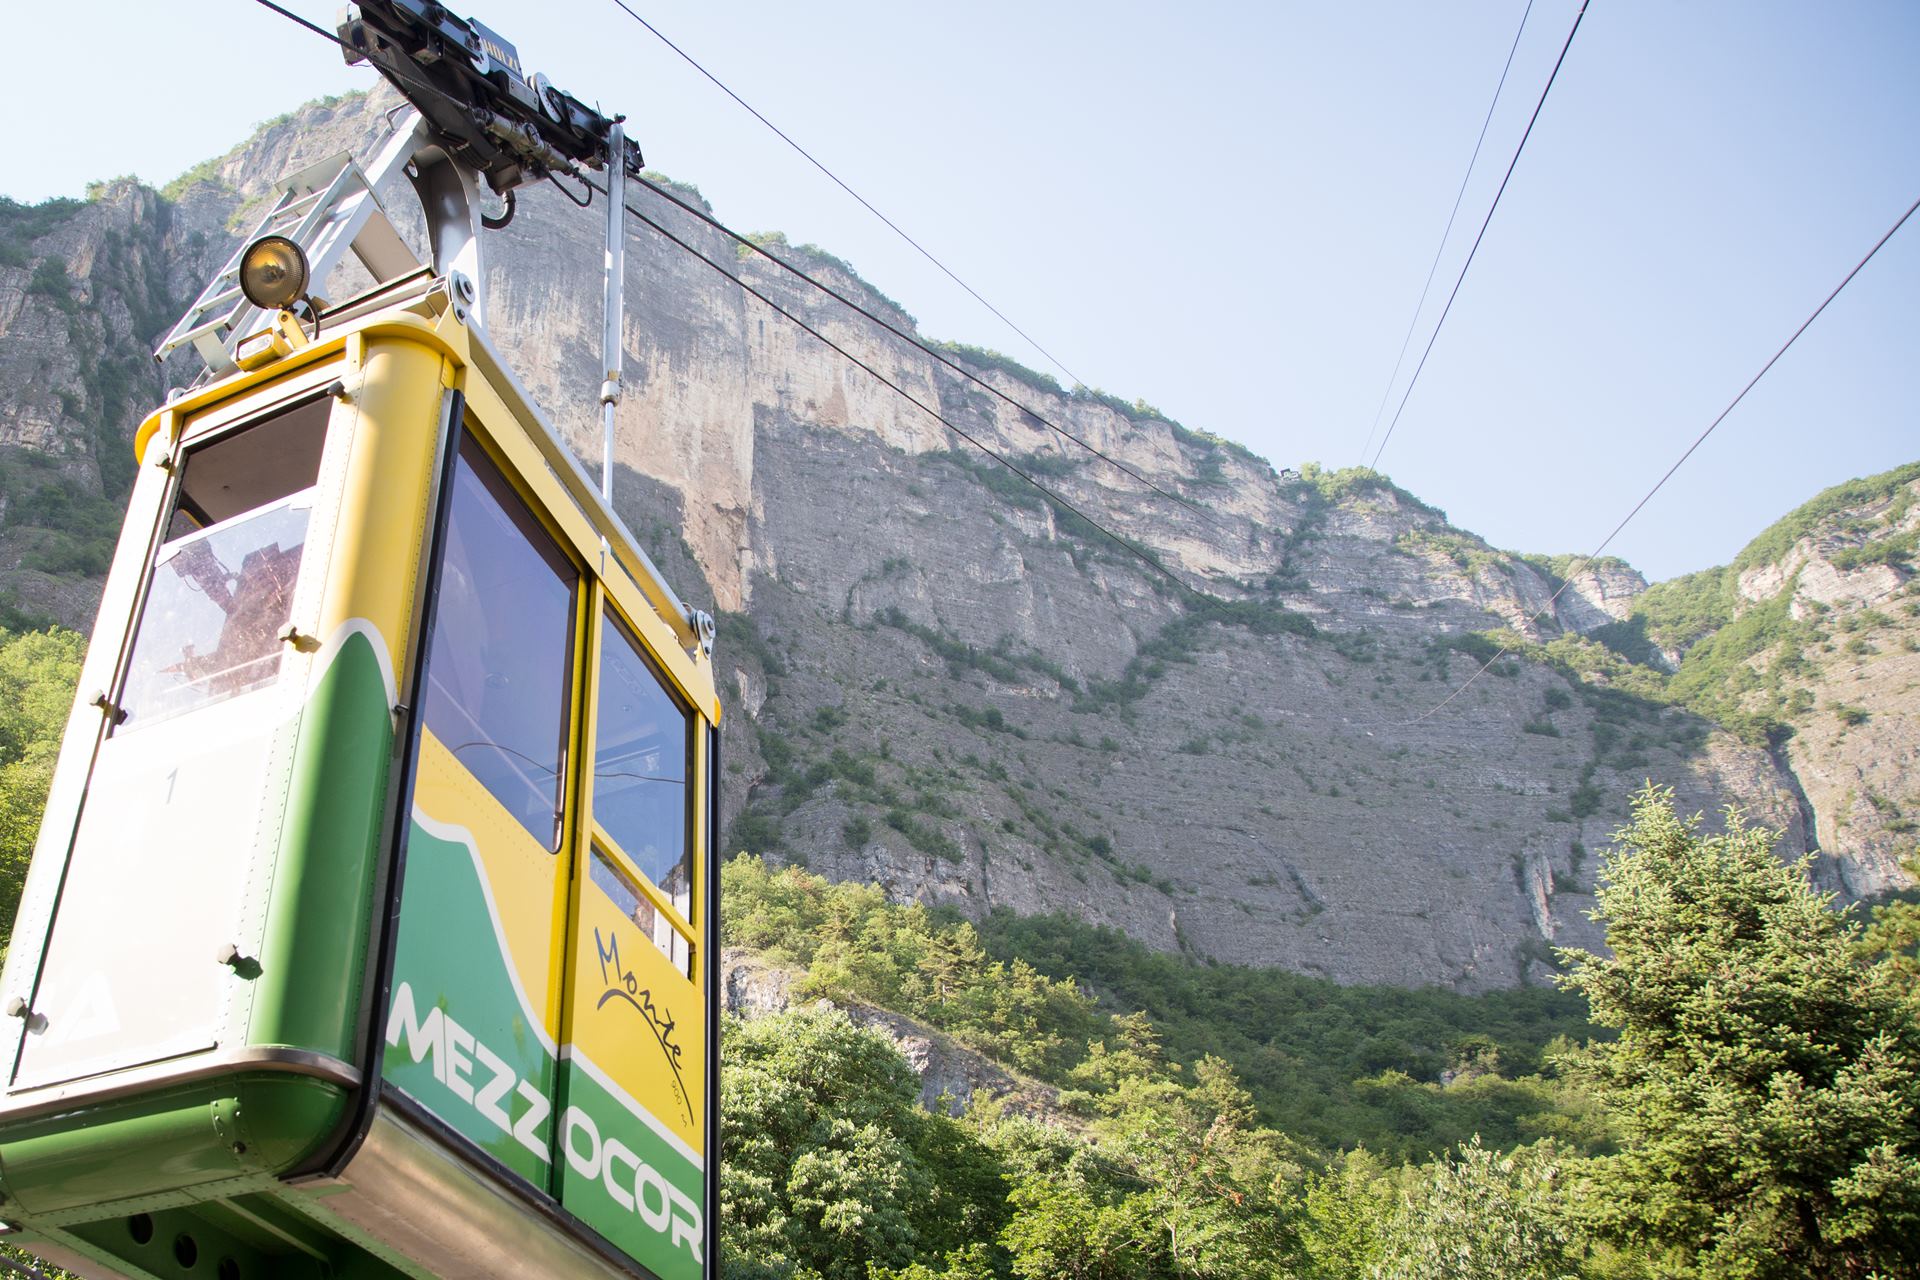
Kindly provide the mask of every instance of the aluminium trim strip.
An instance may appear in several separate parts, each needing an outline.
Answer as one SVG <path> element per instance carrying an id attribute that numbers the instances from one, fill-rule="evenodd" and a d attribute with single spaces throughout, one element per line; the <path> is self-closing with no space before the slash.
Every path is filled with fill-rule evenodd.
<path id="1" fill-rule="evenodd" d="M 391 1086 L 383 1091 L 366 1139 L 337 1175 L 288 1179 L 288 1186 L 313 1189 L 321 1195 L 316 1206 L 365 1232 L 377 1226 L 370 1214 L 393 1218 L 392 1206 L 417 1187 L 422 1207 L 438 1214 L 450 1206 L 468 1222 L 483 1221 L 505 1226 L 495 1215 L 518 1206 L 545 1225 L 538 1244 L 571 1254 L 572 1264 L 547 1271 L 580 1276 L 580 1263 L 598 1262 L 607 1269 L 600 1274 L 643 1280 L 660 1280 L 655 1272 L 614 1245 L 548 1193 L 525 1180 L 404 1091 Z M 493 1280 L 527 1276 L 529 1259 L 524 1251 L 502 1256 L 499 1271 L 482 1271 L 467 1257 L 458 1272 L 440 1272 Z M 395 1242 L 391 1247 L 425 1264 L 414 1251 Z M 715 1274 L 716 1262 L 707 1261 L 703 1274 Z M 702 1210 L 717 1219 L 717 1205 Z M 430 1243 L 424 1235 L 413 1242 L 416 1246 Z"/>
<path id="2" fill-rule="evenodd" d="M 0 1103 L 0 1123 L 105 1103 L 160 1088 L 196 1083 L 231 1074 L 258 1071 L 309 1077 L 349 1090 L 358 1089 L 363 1076 L 357 1068 L 329 1054 L 285 1046 L 245 1046 L 234 1049 L 184 1057 L 79 1081 L 47 1086 L 9 1089 L 7 1099 Z"/>

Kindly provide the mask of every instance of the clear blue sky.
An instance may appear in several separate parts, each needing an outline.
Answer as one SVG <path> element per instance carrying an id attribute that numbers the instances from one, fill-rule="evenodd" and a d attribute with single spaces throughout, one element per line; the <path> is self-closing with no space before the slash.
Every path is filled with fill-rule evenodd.
<path id="1" fill-rule="evenodd" d="M 934 6 L 863 0 L 790 4 L 629 1 L 910 231 L 1089 382 L 1250 446 L 1279 465 L 1356 463 L 1524 3 L 1004 3 Z M 1902 2 L 1789 4 L 1765 0 L 1595 0 L 1382 466 L 1398 481 L 1500 546 L 1548 552 L 1589 550 L 1920 191 L 1920 6 Z M 114 3 L 27 7 L 8 18 L 14 55 L 0 87 L 12 158 L 0 190 L 19 200 L 78 194 L 88 180 L 129 172 L 160 183 L 304 99 L 371 83 L 327 45 L 246 0 Z M 1725 561 L 1760 528 L 1823 486 L 1920 457 L 1920 216 L 1915 217 L 1614 547 L 1655 579 Z M 652 166 L 699 185 L 726 221 L 821 243 L 906 305 L 930 334 L 995 347 L 1043 369 L 1045 362 L 606 0 L 471 0 L 472 10 L 564 88 L 628 114 Z M 1575 14 L 1570 0 L 1538 0 L 1428 311 L 1435 315 Z M 331 27 L 333 0 L 289 0 L 290 7 Z"/>

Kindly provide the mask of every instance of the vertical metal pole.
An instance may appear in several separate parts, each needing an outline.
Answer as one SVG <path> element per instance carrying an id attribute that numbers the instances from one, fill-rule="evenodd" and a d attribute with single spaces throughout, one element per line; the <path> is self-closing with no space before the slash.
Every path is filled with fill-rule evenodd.
<path id="1" fill-rule="evenodd" d="M 623 117 L 616 116 L 610 124 L 607 172 L 607 229 L 606 233 L 603 356 L 604 378 L 600 396 L 603 409 L 603 451 L 601 493 L 611 510 L 614 467 L 614 437 L 616 409 L 622 392 L 624 282 L 625 160 Z"/>

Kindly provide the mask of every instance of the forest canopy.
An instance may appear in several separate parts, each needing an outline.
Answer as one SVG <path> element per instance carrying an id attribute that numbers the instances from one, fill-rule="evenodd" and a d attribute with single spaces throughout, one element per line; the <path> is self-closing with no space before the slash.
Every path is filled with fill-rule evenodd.
<path id="1" fill-rule="evenodd" d="M 992 914 L 978 923 L 742 854 L 723 866 L 725 940 L 732 957 L 789 970 L 788 1010 L 724 1026 L 722 1173 L 725 1275 L 753 1280 L 1143 1280 L 1283 1276 L 1315 1280 L 1864 1280 L 1920 1273 L 1920 907 L 1906 900 L 1844 911 L 1809 885 L 1806 864 L 1777 860 L 1778 834 L 1730 817 L 1717 835 L 1675 809 L 1672 792 L 1647 787 L 1603 858 L 1595 919 L 1606 928 L 1607 954 L 1561 951 L 1565 992 L 1458 993 L 1351 987 L 1276 971 L 1194 964 L 1073 919 Z M 76 634 L 0 632 L 0 912 L 11 924 L 85 645 Z M 974 1091 L 970 1106 L 922 1105 L 922 1083 L 886 1033 L 904 1017 L 990 1065 L 1002 1084 Z"/>
<path id="2" fill-rule="evenodd" d="M 1892 903 L 1870 928 L 1773 855 L 1779 835 L 1730 816 L 1721 835 L 1676 812 L 1671 791 L 1647 787 L 1603 861 L 1598 911 L 1611 953 L 1561 952 L 1572 1004 L 1336 988 L 1290 975 L 1194 966 L 1065 920 L 992 918 L 982 927 L 743 855 L 725 867 L 729 944 L 797 967 L 794 996 L 822 1003 L 727 1028 L 723 1230 L 731 1276 L 890 1280 L 1294 1276 L 1325 1280 L 1449 1280 L 1893 1278 L 1920 1269 L 1920 996 L 1915 995 L 1913 911 Z M 885 1036 L 848 1016 L 866 1005 L 902 1010 L 1046 1087 L 983 1098 L 959 1118 L 914 1107 L 919 1087 Z M 1318 1069 L 1261 1075 L 1262 1055 L 1317 1057 Z M 1097 972 L 1098 1000 L 1079 982 Z"/>

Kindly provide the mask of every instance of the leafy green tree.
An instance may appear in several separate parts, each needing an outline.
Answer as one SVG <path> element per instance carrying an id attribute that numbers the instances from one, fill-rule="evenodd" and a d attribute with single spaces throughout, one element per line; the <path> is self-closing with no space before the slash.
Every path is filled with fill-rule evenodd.
<path id="1" fill-rule="evenodd" d="M 1280 1274 L 1294 1250 L 1284 1203 L 1302 1174 L 1297 1148 L 1282 1135 L 1257 1127 L 1252 1099 L 1225 1062 L 1209 1057 L 1195 1065 L 1191 1085 L 1176 1078 L 1181 1068 L 1166 1062 L 1151 1022 L 1137 1014 L 1114 1019 L 1112 1036 L 1096 1045 L 1070 1075 L 1082 1088 L 1062 1097 L 1087 1120 L 1092 1146 L 1047 1163 L 1008 1154 L 1013 1215 L 1001 1237 L 1020 1277 L 1075 1276 L 1095 1280 L 1141 1277 L 1220 1278 Z"/>
<path id="2" fill-rule="evenodd" d="M 1575 1272 L 1573 1231 L 1553 1203 L 1559 1191 L 1560 1154 L 1550 1141 L 1502 1155 L 1488 1150 L 1476 1138 L 1460 1145 L 1457 1156 L 1435 1162 L 1421 1181 L 1402 1196 L 1398 1212 L 1374 1230 L 1372 1261 L 1364 1273 L 1368 1280 L 1571 1280 Z"/>
<path id="3" fill-rule="evenodd" d="M 974 1244 L 963 1249 L 950 1251 L 937 1267 L 923 1262 L 917 1262 L 899 1269 L 875 1265 L 870 1269 L 869 1280 L 1001 1280 L 1005 1273 L 995 1263 L 995 1250 L 986 1244 Z"/>
<path id="4" fill-rule="evenodd" d="M 1125 1200 L 1080 1169 L 1070 1166 L 1052 1177 L 1023 1179 L 1009 1196 L 1014 1215 L 1001 1238 L 1012 1253 L 1014 1274 L 1029 1280 L 1140 1280 L 1165 1274 L 1156 1264 L 1151 1229 Z"/>
<path id="5" fill-rule="evenodd" d="M 85 649 L 85 640 L 74 632 L 51 630 L 12 635 L 0 631 L 0 941 L 10 934 L 48 793 L 54 764 Z"/>
<path id="6" fill-rule="evenodd" d="M 85 1280 L 70 1272 L 45 1261 L 26 1249 L 9 1245 L 0 1245 L 0 1260 L 10 1261 L 31 1270 L 10 1273 L 6 1267 L 0 1267 L 0 1274 L 16 1274 L 27 1277 L 38 1277 L 42 1280 Z"/>
<path id="7" fill-rule="evenodd" d="M 857 1027 L 839 1010 L 784 1013 L 749 1023 L 730 1018 L 723 1029 L 722 1242 L 728 1276 L 866 1280 L 869 1264 L 900 1269 L 996 1235 L 1006 1190 L 993 1156 L 953 1121 L 918 1108 L 919 1080 L 886 1039 Z"/>
<path id="8" fill-rule="evenodd" d="M 1532 988 L 1467 995 L 1435 989 L 1346 986 L 1285 971 L 1223 964 L 1196 965 L 1184 957 L 1153 951 L 1118 931 L 1064 916 L 1021 916 L 999 910 L 976 924 L 986 951 L 1011 966 L 1027 962 L 1045 979 L 1076 980 L 1102 993 L 1103 1004 L 1147 1013 L 1173 1061 L 1192 1063 L 1211 1053 L 1229 1061 L 1256 1100 L 1264 1123 L 1329 1149 L 1363 1144 L 1387 1160 L 1424 1159 L 1480 1132 L 1487 1145 L 1504 1148 L 1552 1133 L 1580 1147 L 1593 1141 L 1593 1126 L 1556 1115 L 1569 1098 L 1558 1081 L 1538 1079 L 1545 1048 L 1556 1036 L 1587 1037 L 1584 1001 L 1569 993 Z M 1064 1043 L 1041 1074 L 1054 1081 L 1078 1059 L 1081 1044 L 1110 1036 L 1102 1025 L 1068 1030 L 1065 1012 L 1050 1006 L 1041 1025 L 1061 1032 Z M 1497 1054 L 1498 1076 L 1469 1073 L 1448 1086 L 1441 1081 L 1468 1056 L 1485 1065 Z"/>
<path id="9" fill-rule="evenodd" d="M 1595 918 L 1605 923 L 1611 957 L 1567 950 L 1568 985 L 1588 996 L 1593 1020 L 1619 1033 L 1564 1059 L 1608 1108 L 1623 1149 L 1591 1161 L 1579 1209 L 1597 1235 L 1665 1251 L 1657 1274 L 1732 1280 L 1820 1280 L 1916 1274 L 1920 1269 L 1920 1025 L 1895 968 L 1860 958 L 1858 922 L 1808 886 L 1804 864 L 1782 864 L 1771 853 L 1778 834 L 1746 825 L 1731 812 L 1724 834 L 1707 836 L 1675 812 L 1671 790 L 1650 787 L 1633 797 L 1633 815 L 1606 859 Z"/>
<path id="10" fill-rule="evenodd" d="M 1227 1278 L 1274 1273 L 1291 1253 L 1293 1242 L 1283 1208 L 1285 1193 L 1301 1176 L 1294 1145 L 1277 1133 L 1257 1127 L 1252 1100 L 1223 1060 L 1207 1056 L 1194 1066 L 1192 1086 L 1144 1077 L 1124 1082 L 1106 1102 L 1110 1117 L 1099 1132 L 1130 1166 L 1140 1185 L 1128 1198 L 1136 1213 L 1152 1227 L 1171 1275 Z"/>
<path id="11" fill-rule="evenodd" d="M 987 960 L 972 926 L 964 923 L 954 929 L 941 931 L 932 937 L 920 960 L 919 971 L 926 981 L 931 998 L 936 1005 L 945 1006 L 965 1000 L 968 978 L 987 966 Z"/>
<path id="12" fill-rule="evenodd" d="M 831 883 L 793 867 L 775 871 L 754 856 L 741 854 L 723 865 L 726 945 L 758 951 L 775 960 L 805 968 L 796 994 L 876 1005 L 917 1018 L 1026 1071 L 1055 1075 L 1065 1070 L 1102 1020 L 1074 981 L 1050 979 L 1026 962 L 989 960 L 971 923 L 940 921 L 921 904 L 895 905 L 874 886 Z"/>
<path id="13" fill-rule="evenodd" d="M 1316 1280 L 1347 1280 L 1372 1274 L 1382 1260 L 1385 1229 L 1394 1217 L 1397 1203 L 1392 1171 L 1376 1156 L 1361 1147 L 1336 1160 L 1331 1167 L 1308 1178 L 1300 1199 L 1298 1227 L 1306 1274 Z"/>

